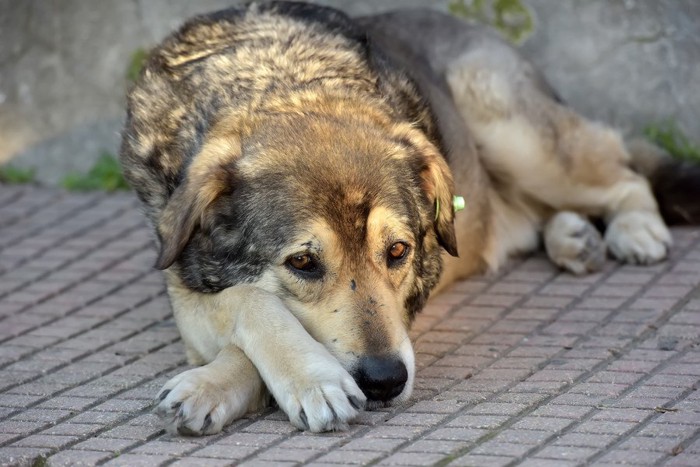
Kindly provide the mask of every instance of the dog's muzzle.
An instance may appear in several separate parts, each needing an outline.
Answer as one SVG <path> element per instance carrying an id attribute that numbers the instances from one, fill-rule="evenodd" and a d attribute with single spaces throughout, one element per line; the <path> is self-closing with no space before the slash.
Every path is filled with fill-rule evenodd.
<path id="1" fill-rule="evenodd" d="M 359 360 L 359 364 L 353 373 L 353 377 L 368 400 L 386 402 L 391 400 L 401 394 L 404 388 L 408 378 L 408 372 L 406 367 L 402 360 L 394 356 L 364 356 Z"/>

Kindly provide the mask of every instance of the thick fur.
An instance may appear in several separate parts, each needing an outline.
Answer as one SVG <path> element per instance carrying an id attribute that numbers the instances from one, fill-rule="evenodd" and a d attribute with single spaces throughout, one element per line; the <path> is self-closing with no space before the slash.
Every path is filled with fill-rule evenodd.
<path id="1" fill-rule="evenodd" d="M 617 133 L 586 120 L 563 105 L 543 78 L 510 47 L 486 30 L 431 11 L 408 11 L 352 20 L 336 10 L 306 4 L 275 2 L 248 5 L 194 18 L 154 50 L 130 94 L 121 155 L 125 174 L 143 203 L 161 245 L 157 266 L 165 271 L 171 303 L 191 363 L 201 365 L 170 380 L 157 396 L 157 409 L 170 432 L 212 434 L 233 420 L 268 403 L 268 390 L 296 427 L 317 431 L 343 429 L 364 406 L 405 401 L 411 394 L 414 371 L 413 352 L 406 331 L 431 292 L 471 274 L 499 268 L 510 254 L 535 249 L 543 229 L 552 261 L 578 274 L 600 268 L 606 245 L 620 260 L 648 263 L 664 259 L 671 240 L 646 180 L 628 168 L 629 154 Z M 381 364 L 398 370 L 383 382 L 396 381 L 397 389 L 377 398 L 370 387 Z M 609 225 L 603 241 L 586 217 L 601 216 Z M 451 199 L 456 192 L 467 198 L 467 209 L 455 217 Z M 309 259 L 313 267 L 299 270 L 294 265 Z"/>

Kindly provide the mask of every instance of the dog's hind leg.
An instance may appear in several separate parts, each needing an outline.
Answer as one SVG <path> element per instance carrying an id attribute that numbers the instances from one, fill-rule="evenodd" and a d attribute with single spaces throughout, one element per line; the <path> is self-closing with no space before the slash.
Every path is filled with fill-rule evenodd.
<path id="1" fill-rule="evenodd" d="M 475 49 L 454 62 L 448 69 L 446 77 L 456 103 L 480 150 L 480 158 L 497 186 L 506 187 L 511 200 L 521 198 L 530 200 L 534 210 L 542 213 L 542 225 L 557 211 L 572 211 L 583 215 L 602 217 L 608 226 L 604 238 L 610 252 L 619 260 L 636 263 L 652 263 L 665 258 L 672 237 L 662 219 L 647 180 L 629 169 L 630 156 L 620 136 L 610 128 L 587 120 L 562 104 L 532 67 L 507 46 L 499 45 L 489 49 L 486 55 L 482 49 Z M 551 233 L 557 231 L 554 227 L 562 225 L 564 221 L 553 219 Z"/>
<path id="2" fill-rule="evenodd" d="M 544 227 L 544 244 L 547 253 L 552 262 L 574 274 L 579 275 L 600 270 L 604 264 L 606 251 L 604 242 L 600 234 L 593 224 L 586 218 L 576 213 L 568 211 L 561 211 L 551 217 Z"/>

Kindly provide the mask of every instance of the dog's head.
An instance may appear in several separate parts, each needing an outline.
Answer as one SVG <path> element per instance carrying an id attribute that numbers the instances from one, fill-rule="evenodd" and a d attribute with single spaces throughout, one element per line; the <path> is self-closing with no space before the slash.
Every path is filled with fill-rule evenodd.
<path id="1" fill-rule="evenodd" d="M 457 255 L 452 210 L 453 183 L 445 159 L 421 131 L 406 123 L 395 123 L 367 109 L 336 109 L 332 112 L 300 114 L 283 112 L 266 116 L 264 122 L 241 132 L 240 125 L 222 120 L 189 167 L 184 183 L 176 189 L 161 217 L 158 230 L 162 246 L 157 267 L 166 268 L 175 262 L 181 278 L 192 289 L 211 293 L 242 283 L 252 283 L 280 297 L 312 336 L 326 347 L 354 377 L 370 401 L 403 401 L 411 394 L 415 362 L 407 331 L 415 313 L 421 309 L 441 274 L 441 249 Z"/>

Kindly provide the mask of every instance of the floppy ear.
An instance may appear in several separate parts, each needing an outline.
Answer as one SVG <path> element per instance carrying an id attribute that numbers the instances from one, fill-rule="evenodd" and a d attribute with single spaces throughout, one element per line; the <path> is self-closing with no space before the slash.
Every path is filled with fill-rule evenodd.
<path id="1" fill-rule="evenodd" d="M 398 124 L 392 128 L 397 140 L 408 142 L 417 153 L 417 166 L 421 187 L 432 205 L 434 209 L 431 214 L 439 244 L 452 256 L 458 257 L 457 243 L 454 226 L 454 211 L 453 206 L 454 184 L 451 172 L 444 157 L 435 145 L 429 141 L 424 132 L 409 124 Z"/>
<path id="2" fill-rule="evenodd" d="M 160 252 L 155 265 L 156 269 L 165 270 L 173 264 L 187 244 L 195 228 L 203 223 L 207 208 L 223 193 L 229 189 L 232 182 L 230 164 L 240 155 L 240 141 L 234 137 L 226 137 L 208 141 L 187 169 L 185 180 L 177 187 L 160 216 L 157 228 L 157 233 L 160 240 Z"/>
<path id="3" fill-rule="evenodd" d="M 428 150 L 423 152 L 424 164 L 420 174 L 422 186 L 424 190 L 435 209 L 433 218 L 439 244 L 452 256 L 458 257 L 456 236 L 454 226 L 454 211 L 453 206 L 454 184 L 450 170 L 444 158 L 433 146 Z"/>

